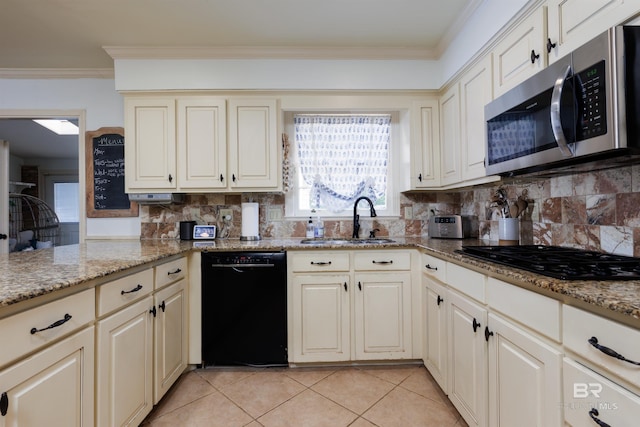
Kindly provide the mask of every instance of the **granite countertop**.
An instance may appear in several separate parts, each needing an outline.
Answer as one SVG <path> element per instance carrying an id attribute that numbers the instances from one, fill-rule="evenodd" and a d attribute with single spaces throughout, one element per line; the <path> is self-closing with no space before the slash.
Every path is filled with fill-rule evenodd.
<path id="1" fill-rule="evenodd" d="M 564 301 L 577 304 L 640 329 L 640 281 L 568 281 L 555 279 L 475 259 L 455 252 L 464 245 L 489 244 L 476 239 L 464 240 L 449 240 L 422 238 L 393 238 L 394 243 L 374 244 L 305 245 L 300 243 L 301 238 L 279 239 L 267 239 L 247 242 L 234 239 L 220 239 L 213 241 L 145 240 L 122 240 L 89 241 L 83 244 L 58 247 L 27 252 L 0 254 L 0 314 L 4 308 L 33 298 L 78 285 L 134 267 L 193 250 L 274 250 L 294 250 L 345 249 L 418 248 L 424 252 Z"/>

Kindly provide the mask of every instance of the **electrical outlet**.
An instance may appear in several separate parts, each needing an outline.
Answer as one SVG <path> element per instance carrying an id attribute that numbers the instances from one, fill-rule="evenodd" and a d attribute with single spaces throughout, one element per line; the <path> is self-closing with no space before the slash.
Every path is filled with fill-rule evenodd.
<path id="1" fill-rule="evenodd" d="M 228 217 L 228 219 L 232 221 L 233 219 L 233 210 L 231 209 L 220 209 L 219 214 L 221 219 L 224 219 Z"/>
<path id="2" fill-rule="evenodd" d="M 406 220 L 410 220 L 413 219 L 413 207 L 411 206 L 406 206 L 404 209 L 404 217 Z"/>
<path id="3" fill-rule="evenodd" d="M 270 221 L 277 221 L 282 220 L 282 210 L 279 208 L 268 208 L 267 213 L 267 219 Z"/>

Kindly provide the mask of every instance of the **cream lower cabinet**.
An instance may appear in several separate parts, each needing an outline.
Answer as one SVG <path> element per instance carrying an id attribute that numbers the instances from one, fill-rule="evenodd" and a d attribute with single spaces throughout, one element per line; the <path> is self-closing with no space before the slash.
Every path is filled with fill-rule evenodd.
<path id="1" fill-rule="evenodd" d="M 447 307 L 448 301 L 447 289 L 441 284 L 430 278 L 423 277 L 423 283 L 425 295 L 425 325 L 426 330 L 425 345 L 423 352 L 423 359 L 426 367 L 446 395 L 449 391 L 447 379 L 448 355 L 447 345 L 448 345 L 447 317 L 448 313 Z"/>
<path id="2" fill-rule="evenodd" d="M 94 361 L 94 328 L 91 326 L 37 353 L 6 369 L 0 371 L 0 426 L 5 427 L 78 426 L 94 426 L 93 413 L 94 381 L 93 377 Z"/>
<path id="3" fill-rule="evenodd" d="M 410 251 L 389 251 L 364 250 L 360 251 L 288 251 L 290 297 L 289 306 L 290 361 L 294 363 L 347 361 L 352 360 L 386 360 L 405 359 L 413 357 L 412 341 Z"/>
<path id="4" fill-rule="evenodd" d="M 487 347 L 484 332 L 487 320 L 487 310 L 469 298 L 449 289 L 447 295 L 448 301 L 448 327 L 449 343 L 448 347 L 449 361 L 449 398 L 469 426 L 487 426 L 488 397 L 487 392 Z"/>

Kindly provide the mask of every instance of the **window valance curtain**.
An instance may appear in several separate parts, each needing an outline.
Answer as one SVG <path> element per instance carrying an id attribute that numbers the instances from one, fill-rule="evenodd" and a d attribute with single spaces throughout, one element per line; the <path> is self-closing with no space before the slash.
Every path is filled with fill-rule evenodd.
<path id="1" fill-rule="evenodd" d="M 390 134 L 391 116 L 386 115 L 295 115 L 294 120 L 296 144 L 300 169 L 304 182 L 311 187 L 310 196 L 310 206 L 315 209 L 322 208 L 334 212 L 339 212 L 352 206 L 355 200 L 361 196 L 368 196 L 374 201 L 385 195 Z"/>

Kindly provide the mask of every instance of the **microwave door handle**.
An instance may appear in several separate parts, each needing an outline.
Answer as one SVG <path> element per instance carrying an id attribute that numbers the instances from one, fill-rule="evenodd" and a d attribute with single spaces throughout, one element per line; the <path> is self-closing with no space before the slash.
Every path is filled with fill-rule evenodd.
<path id="1" fill-rule="evenodd" d="M 571 67 L 569 64 L 564 71 L 563 75 L 559 76 L 554 85 L 551 99 L 550 116 L 552 129 L 555 139 L 562 154 L 566 157 L 572 157 L 574 154 L 572 150 L 569 146 L 562 128 L 560 109 L 561 97 L 565 82 L 571 72 Z"/>

